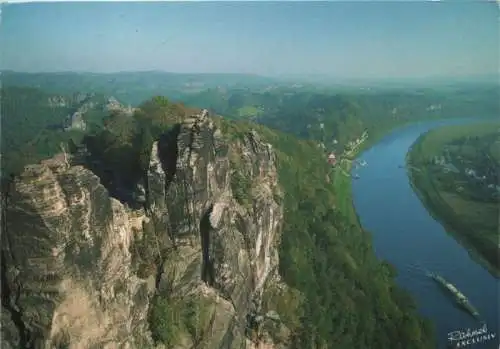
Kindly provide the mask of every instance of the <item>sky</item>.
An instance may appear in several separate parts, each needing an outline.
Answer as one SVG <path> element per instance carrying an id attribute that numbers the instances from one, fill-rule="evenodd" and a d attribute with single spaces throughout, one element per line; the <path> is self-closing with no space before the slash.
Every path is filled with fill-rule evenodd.
<path id="1" fill-rule="evenodd" d="M 270 76 L 289 75 L 320 75 L 347 78 L 393 78 L 447 76 L 455 77 L 499 73 L 499 6 L 494 2 L 465 1 L 445 2 L 380 2 L 347 2 L 134 2 L 70 2 L 3 4 L 0 26 L 0 68 L 21 71 L 79 71 L 102 72 L 160 70 L 172 72 L 209 73 L 250 73 Z"/>

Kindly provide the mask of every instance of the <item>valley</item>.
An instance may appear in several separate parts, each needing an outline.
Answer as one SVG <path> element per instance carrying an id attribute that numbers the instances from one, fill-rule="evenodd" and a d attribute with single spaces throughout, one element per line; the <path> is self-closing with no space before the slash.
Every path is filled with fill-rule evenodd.
<path id="1" fill-rule="evenodd" d="M 373 252 L 372 235 L 361 225 L 358 211 L 354 208 L 350 173 L 353 160 L 392 130 L 423 121 L 451 118 L 458 108 L 453 102 L 442 102 L 441 115 L 429 108 L 429 100 L 439 100 L 444 92 L 431 91 L 416 99 L 412 88 L 395 94 L 384 89 L 369 92 L 303 90 L 273 89 L 273 93 L 226 88 L 226 93 L 238 100 L 236 109 L 201 109 L 165 96 L 154 96 L 132 107 L 113 96 L 95 92 L 57 93 L 11 84 L 2 91 L 9 125 L 4 138 L 17 141 L 5 147 L 2 156 L 4 199 L 6 232 L 30 238 L 18 223 L 24 188 L 32 188 L 32 202 L 42 202 L 40 208 L 30 206 L 33 217 L 49 218 L 41 208 L 49 204 L 32 177 L 60 188 L 70 203 L 75 187 L 84 192 L 96 190 L 101 194 L 88 204 L 107 207 L 109 202 L 125 219 L 131 257 L 116 255 L 124 266 L 123 276 L 138 289 L 116 288 L 116 292 L 137 292 L 139 308 L 128 308 L 112 298 L 104 298 L 96 305 L 87 305 L 89 313 L 105 307 L 116 310 L 102 315 L 112 319 L 125 309 L 143 318 L 125 326 L 137 326 L 138 332 L 130 335 L 129 343 L 141 343 L 152 348 L 196 345 L 209 348 L 267 343 L 275 348 L 389 348 L 436 348 L 435 331 L 429 319 L 419 314 L 415 300 L 395 282 L 400 271 Z M 76 236 L 68 247 L 76 256 L 67 260 L 60 277 L 66 282 L 90 282 L 71 271 L 75 268 L 100 273 L 111 273 L 100 258 L 105 245 L 92 247 Z M 86 334 L 89 328 L 73 329 L 61 337 L 50 337 L 51 325 L 32 318 L 24 323 L 27 343 L 61 343 Z M 23 311 L 39 312 L 38 293 L 27 293 L 22 289 L 5 304 L 21 304 Z M 96 226 L 118 227 L 104 211 L 92 220 Z M 257 116 L 248 114 L 255 107 L 247 98 L 266 99 Z M 482 106 L 486 117 L 495 115 L 494 105 L 481 105 L 482 95 L 472 104 Z M 16 326 L 6 320 L 5 338 L 16 338 Z M 21 245 L 12 244 L 2 252 L 17 257 Z M 262 226 L 250 222 L 275 219 L 276 227 Z M 49 289 L 63 297 L 62 283 L 55 282 Z M 459 95 L 449 91 L 446 100 L 461 104 Z M 59 162 L 62 150 L 70 160 L 69 169 Z M 216 224 L 225 214 L 234 215 L 234 221 Z M 108 286 L 89 286 L 93 296 Z M 327 157 L 333 151 L 339 160 L 332 166 Z M 263 239 L 267 239 L 262 257 L 252 244 L 264 246 Z M 221 237 L 228 228 L 234 234 L 230 241 Z M 90 223 L 74 223 L 75 233 Z M 231 268 L 237 267 L 247 270 L 238 277 Z M 235 279 L 248 285 L 235 291 Z M 234 247 L 241 251 L 238 259 L 229 252 Z M 86 232 L 99 241 L 98 229 Z M 54 232 L 48 233 L 48 245 L 53 244 Z M 110 234 L 106 244 L 118 244 Z M 74 211 L 67 219 L 79 221 Z M 17 109 L 18 100 L 29 100 Z M 13 285 L 6 275 L 5 285 Z"/>
<path id="2" fill-rule="evenodd" d="M 499 349 L 500 343 L 499 321 L 500 255 L 498 240 L 500 145 L 498 63 L 498 3 L 489 1 L 409 2 L 358 1 L 296 2 L 135 2 L 8 0 L 2 7 L 0 31 L 1 192 L 0 197 L 0 347 L 7 349 Z"/>

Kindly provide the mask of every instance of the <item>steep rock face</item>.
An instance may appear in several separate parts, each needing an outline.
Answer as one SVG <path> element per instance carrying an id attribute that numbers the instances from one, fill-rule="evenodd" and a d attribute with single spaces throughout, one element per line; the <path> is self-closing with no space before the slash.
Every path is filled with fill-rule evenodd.
<path id="1" fill-rule="evenodd" d="M 26 348 L 98 348 L 136 347 L 150 342 L 147 323 L 148 290 L 146 282 L 132 273 L 129 248 L 135 227 L 131 213 L 118 201 L 109 197 L 107 192 L 94 174 L 80 166 L 70 167 L 62 156 L 34 166 L 29 166 L 15 182 L 6 200 L 5 229 L 2 239 L 3 259 L 3 278 L 8 294 L 3 293 L 3 304 L 11 313 L 18 330 L 23 327 L 25 333 L 20 333 L 20 346 Z"/>
<path id="2" fill-rule="evenodd" d="M 172 309 L 190 309 L 195 304 L 194 319 L 187 325 L 181 316 L 168 320 L 176 329 L 176 337 L 168 344 L 175 348 L 269 348 L 282 347 L 259 333 L 256 319 L 263 319 L 262 295 L 268 284 L 279 285 L 277 246 L 279 242 L 282 208 L 276 200 L 280 197 L 275 165 L 275 156 L 270 146 L 261 142 L 256 133 L 251 133 L 239 140 L 228 142 L 204 112 L 173 127 L 153 145 L 150 167 L 145 181 L 147 201 L 144 209 L 132 209 L 110 196 L 95 174 L 81 166 L 71 166 L 64 155 L 27 168 L 14 182 L 7 196 L 3 198 L 2 271 L 2 345 L 27 348 L 136 348 L 153 347 L 153 342 L 147 319 L 156 299 L 167 299 Z M 235 175 L 244 176 L 248 194 L 245 201 L 235 199 Z"/>
<path id="3" fill-rule="evenodd" d="M 276 271 L 278 263 L 277 248 L 283 215 L 282 208 L 274 199 L 279 193 L 274 154 L 269 145 L 261 142 L 256 133 L 249 134 L 242 139 L 228 144 L 204 111 L 200 116 L 186 120 L 157 142 L 153 147 L 148 177 L 149 191 L 148 206 L 157 229 L 167 226 L 167 233 L 161 244 L 172 250 L 165 257 L 158 286 L 160 292 L 166 292 L 174 299 L 182 303 L 189 296 L 202 299 L 208 319 L 213 318 L 213 324 L 200 318 L 198 326 L 207 334 L 195 340 L 191 338 L 185 339 L 184 347 L 188 348 L 195 343 L 205 348 L 243 348 L 247 346 L 245 335 L 248 324 L 248 316 L 261 311 L 260 304 L 264 285 L 271 274 L 277 279 Z M 233 171 L 244 175 L 250 183 L 250 189 L 248 206 L 237 202 L 232 191 Z M 231 158 L 237 158 L 240 163 L 236 167 Z"/>

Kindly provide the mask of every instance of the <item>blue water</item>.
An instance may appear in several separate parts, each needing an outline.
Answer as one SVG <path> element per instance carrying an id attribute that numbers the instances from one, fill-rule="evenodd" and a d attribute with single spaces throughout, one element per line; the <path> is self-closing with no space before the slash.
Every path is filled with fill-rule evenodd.
<path id="1" fill-rule="evenodd" d="M 436 272 L 455 285 L 464 293 L 478 310 L 487 325 L 489 331 L 497 334 L 495 339 L 466 347 L 473 349 L 499 349 L 500 345 L 498 338 L 500 326 L 499 316 L 500 312 L 500 281 L 470 257 L 467 251 L 450 236 L 441 225 L 428 212 L 411 188 L 405 169 L 398 166 L 404 165 L 407 152 L 420 135 L 438 126 L 467 122 L 471 120 L 448 120 L 413 124 L 394 131 L 374 146 L 357 157 L 366 161 L 368 165 L 352 171 L 361 177 L 353 182 L 354 204 L 363 227 L 372 233 L 375 252 L 378 257 L 387 260 L 397 268 L 399 274 L 397 278 L 398 284 L 409 291 L 416 301 L 421 314 L 431 319 L 435 326 L 439 348 L 446 348 L 449 332 L 470 328 L 479 328 L 480 324 L 468 314 L 456 306 L 453 300 L 440 289 L 436 283 L 425 275 L 422 269 Z"/>

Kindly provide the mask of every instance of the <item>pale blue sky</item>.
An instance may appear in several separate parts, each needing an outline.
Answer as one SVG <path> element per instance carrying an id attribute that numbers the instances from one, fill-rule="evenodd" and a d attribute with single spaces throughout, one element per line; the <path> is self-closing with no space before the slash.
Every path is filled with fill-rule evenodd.
<path id="1" fill-rule="evenodd" d="M 420 77 L 440 75 L 450 76 L 489 74 L 498 72 L 499 48 L 498 5 L 494 2 L 376 2 L 332 2 L 328 3 L 288 2 L 151 3 L 36 3 L 3 5 L 0 29 L 1 68 L 22 71 L 64 71 L 71 70 L 100 72 L 142 70 L 161 70 L 175 72 L 218 72 L 255 73 L 265 75 L 294 74 L 322 74 L 340 77 Z"/>

